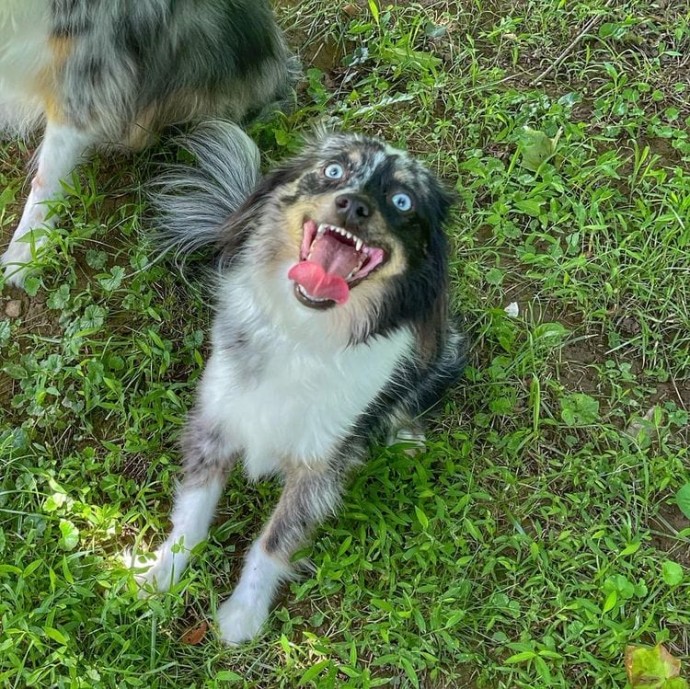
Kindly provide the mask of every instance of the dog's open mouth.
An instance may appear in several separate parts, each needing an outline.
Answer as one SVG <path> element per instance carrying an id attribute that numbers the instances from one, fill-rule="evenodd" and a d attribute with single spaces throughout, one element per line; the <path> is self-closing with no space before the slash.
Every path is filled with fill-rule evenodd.
<path id="1" fill-rule="evenodd" d="M 328 224 L 317 225 L 313 220 L 307 220 L 303 227 L 303 238 L 300 253 L 300 261 L 292 267 L 288 273 L 288 278 L 295 282 L 295 294 L 302 303 L 313 308 L 322 308 L 346 303 L 351 289 L 384 262 L 385 256 L 383 249 L 366 245 L 361 238 L 342 228 Z"/>

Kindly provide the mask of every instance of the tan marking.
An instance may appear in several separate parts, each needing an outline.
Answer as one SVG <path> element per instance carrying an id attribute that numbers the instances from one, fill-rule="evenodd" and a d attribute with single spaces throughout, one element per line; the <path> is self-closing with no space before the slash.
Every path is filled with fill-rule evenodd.
<path id="1" fill-rule="evenodd" d="M 68 37 L 63 37 L 51 36 L 48 42 L 49 48 L 53 54 L 54 60 L 52 67 L 54 70 L 58 70 L 63 67 L 67 59 L 72 52 L 73 46 L 73 40 Z"/>
<path id="2" fill-rule="evenodd" d="M 36 90 L 43 103 L 45 115 L 48 121 L 55 122 L 61 122 L 64 118 L 57 94 L 57 87 L 52 70 L 48 69 L 41 72 L 36 79 Z"/>
<path id="3" fill-rule="evenodd" d="M 134 150 L 139 150 L 155 142 L 158 132 L 167 125 L 195 120 L 198 116 L 220 111 L 221 107 L 215 94 L 211 95 L 196 91 L 176 91 L 163 101 L 156 101 L 137 113 L 135 121 L 129 128 L 125 135 L 123 143 Z"/>
<path id="4" fill-rule="evenodd" d="M 298 256 L 301 245 L 303 236 L 303 227 L 305 219 L 312 218 L 318 223 L 319 222 L 316 218 L 320 217 L 317 208 L 313 202 L 305 201 L 301 201 L 289 206 L 285 213 L 286 224 L 285 225 L 287 233 L 294 246 L 294 250 Z"/>
<path id="5" fill-rule="evenodd" d="M 386 262 L 376 269 L 353 288 L 350 293 L 350 297 L 345 305 L 335 307 L 327 312 L 333 327 L 338 330 L 342 329 L 359 337 L 365 337 L 369 327 L 374 324 L 386 292 L 386 285 L 393 277 L 403 274 L 408 266 L 403 247 L 390 232 L 382 216 L 377 213 L 369 220 L 367 235 L 370 245 L 376 246 L 376 236 L 385 238 L 387 257 Z M 272 270 L 288 262 L 297 261 L 303 237 L 303 226 L 305 219 L 312 219 L 318 223 L 324 222 L 337 225 L 333 215 L 335 194 L 323 194 L 299 201 L 287 208 L 284 215 L 285 221 L 282 225 L 284 231 L 272 241 L 268 269 Z M 291 188 L 296 191 L 298 182 L 283 188 L 288 194 Z"/>
<path id="6" fill-rule="evenodd" d="M 299 254 L 303 237 L 303 226 L 306 219 L 313 219 L 317 224 L 324 223 L 339 225 L 338 221 L 334 217 L 334 199 L 337 194 L 331 193 L 316 196 L 297 202 L 289 207 L 285 212 L 285 227 L 289 240 L 283 244 L 284 251 L 289 253 L 280 252 L 280 256 L 286 258 L 296 258 Z M 372 246 L 376 246 L 376 237 L 385 238 L 387 257 L 386 263 L 378 268 L 353 290 L 353 294 L 370 282 L 377 283 L 403 273 L 407 269 L 407 264 L 402 246 L 390 232 L 383 217 L 376 211 L 368 221 L 366 234 L 368 243 Z"/>
<path id="7" fill-rule="evenodd" d="M 399 183 L 405 186 L 412 186 L 416 183 L 416 179 L 414 175 L 407 171 L 403 169 L 396 169 L 392 177 Z"/>
<path id="8" fill-rule="evenodd" d="M 139 113 L 135 121 L 130 127 L 126 135 L 124 144 L 128 147 L 136 151 L 142 150 L 151 144 L 155 140 L 159 115 L 159 109 L 158 104 L 153 104 Z"/>
<path id="9" fill-rule="evenodd" d="M 39 72 L 36 78 L 36 85 L 37 91 L 43 102 L 47 120 L 53 122 L 64 122 L 64 113 L 59 96 L 57 80 L 58 75 L 72 51 L 73 42 L 69 37 L 49 37 L 48 45 L 53 57 L 51 64 Z"/>
<path id="10" fill-rule="evenodd" d="M 348 153 L 349 160 L 353 165 L 353 167 L 359 167 L 363 161 L 362 152 L 358 150 L 354 150 Z"/>
<path id="11" fill-rule="evenodd" d="M 387 253 L 387 261 L 354 287 L 346 304 L 323 311 L 325 332 L 342 334 L 346 341 L 353 337 L 357 342 L 367 337 L 371 327 L 376 325 L 377 315 L 380 311 L 388 282 L 394 277 L 404 273 L 408 266 L 403 247 L 390 231 L 382 216 L 378 214 L 370 219 L 367 235 L 370 245 L 376 246 L 376 236 L 385 238 Z M 297 263 L 303 238 L 303 226 L 306 219 L 335 224 L 333 214 L 333 199 L 335 193 L 319 195 L 298 201 L 285 209 L 283 221 L 272 227 L 269 234 L 264 227 L 261 231 L 263 236 L 261 261 L 268 274 L 273 275 L 287 264 Z M 280 193 L 287 195 L 296 192 L 299 181 L 281 187 Z"/>
<path id="12" fill-rule="evenodd" d="M 58 123 L 63 122 L 65 118 L 62 108 L 55 97 L 52 95 L 43 93 L 44 101 L 45 113 L 48 121 Z"/>
<path id="13" fill-rule="evenodd" d="M 71 55 L 75 42 L 67 36 L 51 36 L 48 40 L 48 46 L 53 56 L 53 63 L 38 76 L 38 86 L 45 110 L 46 116 L 49 122 L 61 122 L 65 119 L 58 88 L 58 76 L 67 62 L 67 58 Z"/>

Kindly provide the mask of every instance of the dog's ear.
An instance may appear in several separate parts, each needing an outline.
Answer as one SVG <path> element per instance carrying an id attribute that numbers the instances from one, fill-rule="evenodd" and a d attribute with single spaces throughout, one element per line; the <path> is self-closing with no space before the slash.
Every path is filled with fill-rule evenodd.
<path id="1" fill-rule="evenodd" d="M 429 213 L 434 224 L 438 228 L 442 228 L 447 221 L 452 207 L 459 201 L 459 195 L 457 191 L 445 183 L 440 181 L 436 177 L 432 177 L 428 188 L 427 197 Z"/>

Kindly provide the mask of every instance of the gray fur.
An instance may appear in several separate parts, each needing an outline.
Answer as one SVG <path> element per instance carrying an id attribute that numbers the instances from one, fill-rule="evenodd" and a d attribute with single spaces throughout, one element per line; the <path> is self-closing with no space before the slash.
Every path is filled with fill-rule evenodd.
<path id="1" fill-rule="evenodd" d="M 219 241 L 228 218 L 240 207 L 258 182 L 259 174 L 260 154 L 255 144 L 236 124 L 220 121 L 202 123 L 191 135 L 179 140 L 181 145 L 199 161 L 194 167 L 180 165 L 172 167 L 154 182 L 156 191 L 150 196 L 158 213 L 159 245 L 163 250 L 173 249 L 176 253 L 188 253 Z"/>
<path id="2" fill-rule="evenodd" d="M 336 460 L 332 464 L 314 469 L 299 466 L 287 473 L 284 487 L 279 501 L 263 531 L 260 539 L 267 554 L 281 558 L 287 565 L 297 550 L 305 544 L 314 529 L 327 518 L 335 513 L 345 486 L 346 468 L 350 465 L 353 456 L 349 451 L 343 462 Z M 365 446 L 360 453 L 363 458 L 366 450 Z"/>
<path id="3" fill-rule="evenodd" d="M 42 121 L 47 124 L 29 199 L 7 250 L 0 258 L 7 283 L 20 287 L 29 273 L 36 251 L 45 241 L 45 233 L 30 243 L 23 241 L 30 232 L 54 225 L 57 217 L 48 213 L 47 202 L 58 200 L 73 169 L 97 148 L 121 147 L 139 149 L 151 143 L 159 131 L 167 126 L 223 117 L 242 123 L 285 101 L 299 72 L 296 60 L 289 52 L 267 0 L 0 0 L 0 130 L 25 134 Z M 254 150 L 239 138 L 237 151 L 245 165 L 226 187 L 217 179 L 219 191 L 235 200 L 231 190 L 253 182 L 257 164 Z M 233 146 L 216 126 L 214 132 L 229 151 Z M 212 149 L 205 143 L 204 158 L 213 158 Z"/>
<path id="4" fill-rule="evenodd" d="M 199 0 L 183 2 L 172 0 L 52 0 L 53 37 L 70 41 L 71 50 L 59 74 L 65 114 L 75 126 L 98 129 L 114 142 L 120 142 L 130 134 L 127 129 L 134 122 L 144 129 L 201 117 L 222 116 L 238 121 L 260 111 L 273 101 L 285 98 L 297 72 L 295 60 L 289 53 L 266 0 Z"/>
<path id="5" fill-rule="evenodd" d="M 232 448 L 228 448 L 219 429 L 205 423 L 202 415 L 191 414 L 186 424 L 181 440 L 181 448 L 184 459 L 184 487 L 194 487 L 204 485 L 217 478 L 224 480 L 236 462 L 239 456 Z"/>

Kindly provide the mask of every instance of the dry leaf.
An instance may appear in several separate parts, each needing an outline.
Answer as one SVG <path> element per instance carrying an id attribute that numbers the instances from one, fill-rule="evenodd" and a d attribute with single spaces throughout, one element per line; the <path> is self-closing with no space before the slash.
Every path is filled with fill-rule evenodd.
<path id="1" fill-rule="evenodd" d="M 181 637 L 180 642 L 187 645 L 199 645 L 204 639 L 209 627 L 207 622 L 203 621 L 198 625 L 187 630 Z"/>

